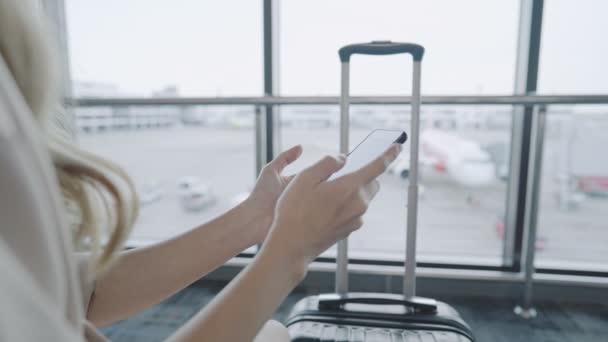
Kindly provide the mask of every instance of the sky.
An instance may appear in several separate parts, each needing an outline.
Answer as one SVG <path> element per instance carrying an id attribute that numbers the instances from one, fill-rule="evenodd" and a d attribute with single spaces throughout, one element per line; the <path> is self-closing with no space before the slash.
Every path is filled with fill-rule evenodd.
<path id="1" fill-rule="evenodd" d="M 335 95 L 339 93 L 340 69 L 337 51 L 342 45 L 373 40 L 407 41 L 425 45 L 426 51 L 423 66 L 423 94 L 473 95 L 478 94 L 512 94 L 513 88 L 520 0 L 281 0 L 279 4 L 279 74 L 278 95 Z M 262 0 L 66 0 L 72 78 L 77 81 L 96 82 L 116 85 L 123 94 L 146 96 L 169 85 L 177 86 L 181 96 L 255 96 L 263 93 Z M 608 20 L 608 0 L 546 0 L 539 80 L 539 93 L 549 94 L 572 93 L 608 93 Z M 357 95 L 393 95 L 410 91 L 411 62 L 403 56 L 379 57 L 356 56 L 352 59 L 351 93 Z"/>

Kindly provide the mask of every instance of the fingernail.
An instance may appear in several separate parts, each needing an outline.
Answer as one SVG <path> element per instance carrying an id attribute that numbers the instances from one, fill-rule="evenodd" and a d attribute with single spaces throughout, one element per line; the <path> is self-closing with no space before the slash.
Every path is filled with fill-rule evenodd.
<path id="1" fill-rule="evenodd" d="M 344 154 L 339 154 L 337 157 L 340 162 L 345 162 L 346 160 L 346 155 Z"/>
<path id="2" fill-rule="evenodd" d="M 396 157 L 400 152 L 400 145 L 396 144 L 395 144 L 390 151 L 390 154 L 387 156 L 390 157 L 396 158 Z"/>

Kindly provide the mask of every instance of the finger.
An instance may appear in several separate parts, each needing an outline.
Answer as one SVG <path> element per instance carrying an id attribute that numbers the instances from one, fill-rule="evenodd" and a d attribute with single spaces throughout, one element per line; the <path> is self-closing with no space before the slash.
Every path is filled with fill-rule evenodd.
<path id="1" fill-rule="evenodd" d="M 363 221 L 361 217 L 358 217 L 354 219 L 343 225 L 339 226 L 338 231 L 338 236 L 340 240 L 345 238 L 353 232 L 359 229 L 363 226 Z"/>
<path id="2" fill-rule="evenodd" d="M 326 156 L 305 170 L 303 174 L 314 182 L 316 183 L 324 181 L 328 179 L 331 175 L 339 170 L 344 166 L 345 162 L 345 155 L 339 155 L 337 156 Z"/>
<path id="3" fill-rule="evenodd" d="M 369 183 L 380 175 L 385 172 L 387 168 L 397 157 L 401 151 L 401 144 L 392 144 L 383 154 L 357 171 L 353 172 L 348 178 L 354 179 L 355 184 L 365 184 Z"/>
<path id="4" fill-rule="evenodd" d="M 366 203 L 369 205 L 369 204 L 379 191 L 380 189 L 380 183 L 375 179 L 371 181 L 371 182 L 360 188 L 359 193 L 360 198 Z"/>
<path id="5" fill-rule="evenodd" d="M 293 162 L 298 159 L 301 155 L 303 150 L 301 145 L 296 145 L 285 151 L 279 154 L 271 163 L 271 164 L 276 171 L 280 173 L 285 167 Z"/>
<path id="6" fill-rule="evenodd" d="M 297 174 L 291 174 L 293 175 L 286 176 L 285 179 L 286 183 L 288 184 L 295 178 Z"/>
<path id="7" fill-rule="evenodd" d="M 351 221 L 356 218 L 364 215 L 368 208 L 371 201 L 379 189 L 378 185 L 372 185 L 372 182 L 368 186 L 359 188 L 360 189 L 343 200 L 343 204 L 339 209 L 337 222 L 342 223 Z"/>

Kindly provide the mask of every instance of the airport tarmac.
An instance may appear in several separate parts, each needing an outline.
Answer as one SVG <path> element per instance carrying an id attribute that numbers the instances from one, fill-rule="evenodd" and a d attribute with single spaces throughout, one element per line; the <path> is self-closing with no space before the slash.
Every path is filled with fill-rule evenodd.
<path id="1" fill-rule="evenodd" d="M 234 205 L 234 197 L 250 190 L 255 181 L 254 146 L 254 134 L 251 128 L 176 127 L 171 128 L 80 133 L 79 140 L 83 147 L 117 162 L 132 175 L 138 186 L 160 182 L 160 199 L 142 206 L 139 219 L 131 237 L 132 243 L 136 245 L 162 240 L 208 221 Z M 423 171 L 422 178 L 423 192 L 419 205 L 419 221 L 418 248 L 420 261 L 469 264 L 498 265 L 502 263 L 503 242 L 495 227 L 503 220 L 506 200 L 506 182 L 500 181 L 484 189 L 466 189 L 448 179 L 433 177 Z M 537 253 L 537 266 L 608 271 L 608 225 L 605 214 L 608 210 L 608 198 L 595 197 L 585 199 L 576 210 L 560 210 L 555 199 L 555 169 L 546 166 L 543 170 L 542 192 L 539 215 L 539 233 L 543 241 Z M 405 222 L 407 181 L 390 174 L 380 176 L 381 190 L 364 218 L 365 226 L 350 237 L 351 256 L 360 258 L 402 260 L 405 242 Z M 300 142 L 304 148 L 304 154 L 287 172 L 295 172 L 326 154 L 338 152 L 338 128 L 291 128 L 283 127 L 279 142 L 286 148 Z M 182 176 L 197 176 L 210 185 L 218 199 L 217 204 L 198 212 L 185 212 L 178 201 L 176 182 Z M 485 131 L 471 130 L 454 132 L 475 139 L 483 145 L 509 142 L 510 130 Z M 553 160 L 558 145 L 549 138 L 545 144 L 545 165 L 554 165 Z M 371 129 L 351 129 L 351 145 L 361 140 Z M 472 205 L 467 199 L 470 194 L 476 199 Z"/>

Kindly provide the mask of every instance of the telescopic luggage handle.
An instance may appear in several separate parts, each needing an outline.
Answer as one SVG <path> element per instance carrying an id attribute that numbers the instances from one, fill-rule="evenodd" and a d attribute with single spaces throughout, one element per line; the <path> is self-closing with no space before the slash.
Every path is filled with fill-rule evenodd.
<path id="1" fill-rule="evenodd" d="M 318 306 L 319 310 L 336 310 L 343 309 L 346 304 L 364 304 L 377 306 L 392 305 L 402 306 L 421 313 L 433 314 L 437 312 L 437 302 L 433 299 L 417 297 L 407 298 L 397 298 L 397 296 L 392 294 L 383 294 L 373 293 L 369 294 L 364 293 L 360 294 L 347 294 L 343 295 L 333 294 L 323 294 L 319 295 L 319 299 Z"/>
<path id="2" fill-rule="evenodd" d="M 421 45 L 410 43 L 400 43 L 388 41 L 373 41 L 370 43 L 365 43 L 353 44 L 342 47 L 339 51 L 339 55 L 342 62 L 348 62 L 352 54 L 373 55 L 381 55 L 404 54 L 412 54 L 414 61 L 421 61 L 424 53 L 424 49 Z"/>
<path id="3" fill-rule="evenodd" d="M 376 55 L 411 54 L 413 58 L 412 99 L 410 142 L 410 166 L 408 192 L 408 196 L 405 269 L 404 278 L 403 295 L 405 299 L 415 298 L 416 288 L 415 284 L 416 250 L 417 207 L 418 195 L 418 162 L 419 126 L 421 63 L 425 48 L 417 44 L 386 41 L 373 41 L 369 43 L 353 44 L 342 47 L 339 51 L 341 63 L 340 127 L 340 152 L 346 155 L 349 151 L 349 98 L 350 58 L 353 54 Z M 336 274 L 335 290 L 337 294 L 344 295 L 348 293 L 348 239 L 346 238 L 337 243 Z"/>

